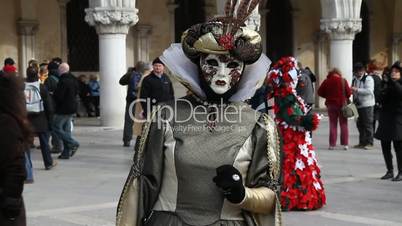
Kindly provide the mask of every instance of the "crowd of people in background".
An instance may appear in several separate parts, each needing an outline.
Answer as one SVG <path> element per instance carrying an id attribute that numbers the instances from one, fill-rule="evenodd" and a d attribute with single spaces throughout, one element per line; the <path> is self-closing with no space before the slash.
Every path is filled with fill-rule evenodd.
<path id="1" fill-rule="evenodd" d="M 353 70 L 354 74 L 352 82 L 350 87 L 347 80 L 343 78 L 342 73 L 337 69 L 333 69 L 322 83 L 318 90 L 318 96 L 326 99 L 325 103 L 327 107 L 330 125 L 329 146 L 329 150 L 335 150 L 337 139 L 337 125 L 339 120 L 341 131 L 341 144 L 344 148 L 344 150 L 348 150 L 348 120 L 342 113 L 342 108 L 348 104 L 348 100 L 352 96 L 352 102 L 358 110 L 355 116 L 356 124 L 359 134 L 359 142 L 353 148 L 368 150 L 373 149 L 374 138 L 380 140 L 382 150 L 387 170 L 385 175 L 380 179 L 391 179 L 394 181 L 402 181 L 402 82 L 401 77 L 402 67 L 399 61 L 395 62 L 391 67 L 387 67 L 383 69 L 376 66 L 375 61 L 371 61 L 367 66 L 361 63 L 356 63 Z M 393 157 L 391 151 L 391 144 L 393 142 L 397 161 L 398 173 L 394 177 L 394 169 L 392 161 Z"/>
<path id="2" fill-rule="evenodd" d="M 10 139 L 0 139 L 0 145 L 4 150 L 1 155 L 1 181 L 8 181 L 1 185 L 0 192 L 5 212 L 1 217 L 25 221 L 24 204 L 21 196 L 23 183 L 34 183 L 30 150 L 33 146 L 34 137 L 38 137 L 45 170 L 50 170 L 58 164 L 51 154 L 59 153 L 58 159 L 71 159 L 81 144 L 71 135 L 74 116 L 99 117 L 100 84 L 96 75 L 81 75 L 77 77 L 70 72 L 69 65 L 57 57 L 48 62 L 29 61 L 26 70 L 26 77 L 23 81 L 21 76 L 17 76 L 17 69 L 14 59 L 6 58 L 0 74 L 0 136 Z M 354 64 L 354 75 L 350 85 L 337 68 L 332 69 L 317 90 L 318 96 L 324 98 L 329 120 L 329 150 L 336 150 L 339 122 L 340 128 L 340 143 L 345 151 L 349 149 L 349 139 L 348 118 L 342 114 L 342 108 L 346 105 L 352 103 L 357 107 L 356 126 L 359 132 L 359 141 L 353 148 L 368 150 L 373 148 L 374 137 L 380 141 L 387 171 L 381 179 L 391 179 L 395 181 L 402 181 L 402 81 L 401 77 L 402 67 L 401 62 L 396 62 L 390 67 L 381 70 L 372 62 L 367 66 L 360 63 Z M 142 124 L 133 119 L 145 119 L 149 113 L 149 108 L 156 104 L 174 99 L 173 85 L 165 71 L 163 62 L 157 58 L 151 63 L 139 61 L 134 67 L 129 67 L 118 83 L 127 87 L 125 120 L 122 140 L 125 147 L 129 147 L 133 138 L 137 138 L 136 145 L 141 137 Z M 295 91 L 305 102 L 307 108 L 310 112 L 315 102 L 315 86 L 316 78 L 310 69 L 299 64 L 298 66 L 300 77 Z M 266 95 L 272 91 L 272 87 L 264 85 L 256 93 L 249 103 L 256 110 L 267 112 L 270 108 Z M 392 142 L 395 150 L 397 162 L 397 174 L 395 175 L 392 161 L 393 157 L 391 150 Z M 147 100 L 142 103 L 137 100 Z"/>

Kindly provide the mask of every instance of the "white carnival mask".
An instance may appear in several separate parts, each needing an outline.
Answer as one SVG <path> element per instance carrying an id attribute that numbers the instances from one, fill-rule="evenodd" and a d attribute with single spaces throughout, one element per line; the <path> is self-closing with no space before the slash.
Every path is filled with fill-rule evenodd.
<path id="1" fill-rule="evenodd" d="M 239 82 L 244 69 L 244 62 L 237 60 L 229 55 L 208 54 L 200 57 L 200 65 L 203 77 L 213 91 L 217 94 L 224 94 Z"/>

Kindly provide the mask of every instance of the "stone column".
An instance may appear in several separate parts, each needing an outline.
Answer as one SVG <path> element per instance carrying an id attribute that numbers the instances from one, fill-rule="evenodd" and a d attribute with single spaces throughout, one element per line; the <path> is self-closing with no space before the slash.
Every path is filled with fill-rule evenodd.
<path id="1" fill-rule="evenodd" d="M 169 23 L 170 37 L 171 43 L 174 43 L 175 41 L 175 11 L 178 7 L 179 5 L 174 3 L 176 2 L 173 0 L 172 0 L 167 3 L 167 6 L 169 14 Z"/>
<path id="2" fill-rule="evenodd" d="M 135 7 L 135 0 L 122 0 L 118 1 L 114 0 L 90 0 L 90 8 L 86 9 L 86 15 L 85 19 L 88 24 L 95 27 L 99 37 L 99 61 L 100 67 L 99 71 L 100 75 L 101 94 L 100 98 L 101 118 L 102 126 L 111 127 L 121 127 L 124 121 L 125 105 L 125 91 L 123 87 L 119 85 L 118 80 L 126 71 L 126 36 L 129 30 L 129 27 L 135 25 L 138 21 L 138 11 Z"/>
<path id="3" fill-rule="evenodd" d="M 297 38 L 298 34 L 300 29 L 303 29 L 303 25 L 299 24 L 299 19 L 301 14 L 301 10 L 297 8 L 293 8 L 291 12 L 292 18 L 292 30 L 293 38 L 292 42 L 293 48 L 293 56 L 298 56 L 299 44 Z"/>
<path id="4" fill-rule="evenodd" d="M 355 37 L 355 34 L 361 31 L 361 19 L 355 19 L 357 20 L 341 21 L 325 21 L 321 20 L 321 29 L 329 34 L 330 42 L 330 67 L 333 68 L 335 67 L 339 69 L 344 77 L 350 82 L 351 82 L 353 75 L 353 41 Z"/>
<path id="5" fill-rule="evenodd" d="M 327 51 L 328 53 L 327 46 L 327 42 L 328 38 L 326 34 L 326 33 L 319 31 L 314 34 L 313 38 L 315 46 L 315 73 L 317 80 L 315 86 L 315 90 L 317 90 L 319 86 L 325 79 L 328 72 L 328 65 L 327 58 L 328 60 Z M 325 107 L 324 103 L 324 99 L 318 97 L 320 96 L 316 95 L 315 100 L 316 106 L 320 108 Z"/>
<path id="6" fill-rule="evenodd" d="M 135 29 L 135 34 L 134 32 L 135 38 L 135 58 L 134 58 L 136 62 L 139 61 L 149 62 L 150 46 L 151 43 L 150 36 L 152 33 L 152 26 L 150 25 L 146 25 L 138 24 L 134 27 Z"/>
<path id="7" fill-rule="evenodd" d="M 26 20 L 22 19 L 17 21 L 17 26 L 19 38 L 20 38 L 19 43 L 19 48 L 20 52 L 19 57 L 19 64 L 18 62 L 19 70 L 20 74 L 26 77 L 26 68 L 30 59 L 35 59 L 35 35 L 38 30 L 39 26 L 39 22 L 36 20 Z"/>
<path id="8" fill-rule="evenodd" d="M 400 60 L 401 57 L 400 52 L 400 45 L 402 42 L 402 33 L 397 33 L 393 35 L 392 46 L 392 60 L 391 64 L 395 62 L 396 61 Z"/>
<path id="9" fill-rule="evenodd" d="M 321 0 L 322 11 L 321 30 L 329 34 L 330 40 L 330 68 L 337 67 L 346 79 L 351 82 L 353 75 L 353 42 L 355 35 L 361 31 L 362 27 L 362 21 L 360 17 L 360 13 L 362 0 Z"/>
<path id="10" fill-rule="evenodd" d="M 68 52 L 67 33 L 67 10 L 66 6 L 69 1 L 70 3 L 70 0 L 58 0 L 60 13 L 60 34 L 61 46 L 60 51 L 61 49 L 61 53 L 60 57 L 64 60 L 62 61 L 68 61 Z"/>

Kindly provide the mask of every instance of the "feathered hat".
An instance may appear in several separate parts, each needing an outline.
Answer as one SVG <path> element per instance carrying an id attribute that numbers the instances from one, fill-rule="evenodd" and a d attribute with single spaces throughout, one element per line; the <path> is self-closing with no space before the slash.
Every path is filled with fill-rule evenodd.
<path id="1" fill-rule="evenodd" d="M 225 7 L 225 15 L 200 24 L 196 24 L 183 33 L 182 38 L 182 44 L 185 55 L 194 62 L 198 63 L 199 58 L 202 53 L 209 54 L 229 54 L 239 60 L 249 64 L 256 62 L 262 54 L 262 39 L 258 32 L 247 28 L 246 29 L 245 22 L 259 3 L 261 0 L 241 0 L 236 8 L 238 0 L 227 0 Z"/>

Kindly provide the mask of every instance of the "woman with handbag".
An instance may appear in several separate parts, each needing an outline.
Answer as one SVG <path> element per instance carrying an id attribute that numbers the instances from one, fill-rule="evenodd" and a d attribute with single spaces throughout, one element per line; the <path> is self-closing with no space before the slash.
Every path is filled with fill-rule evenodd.
<path id="1" fill-rule="evenodd" d="M 14 74 L 6 73 L 0 75 L 0 166 L 0 226 L 26 226 L 25 210 L 22 195 L 25 177 L 26 177 L 25 166 L 24 152 L 29 148 L 32 138 L 26 111 L 23 92 L 24 84 L 22 80 Z"/>
<path id="2" fill-rule="evenodd" d="M 386 164 L 387 172 L 381 179 L 392 179 L 394 181 L 402 181 L 402 81 L 401 76 L 402 70 L 402 66 L 400 62 L 397 62 L 392 65 L 390 74 L 385 74 L 380 95 L 380 101 L 381 107 L 378 128 L 374 136 L 377 139 L 381 140 L 381 145 L 384 158 Z M 398 174 L 394 177 L 391 148 L 391 142 L 393 143 L 396 155 L 398 170 Z"/>
<path id="3" fill-rule="evenodd" d="M 321 85 L 318 90 L 318 95 L 326 99 L 325 104 L 326 104 L 329 118 L 329 150 L 334 150 L 336 146 L 337 140 L 337 129 L 338 119 L 340 124 L 341 136 L 341 145 L 343 145 L 344 150 L 348 150 L 348 140 L 349 136 L 348 125 L 348 121 L 346 117 L 344 117 L 341 110 L 343 106 L 347 105 L 348 100 L 352 93 L 349 85 L 347 81 L 343 78 L 341 72 L 335 68 L 330 71 L 326 78 Z"/>

